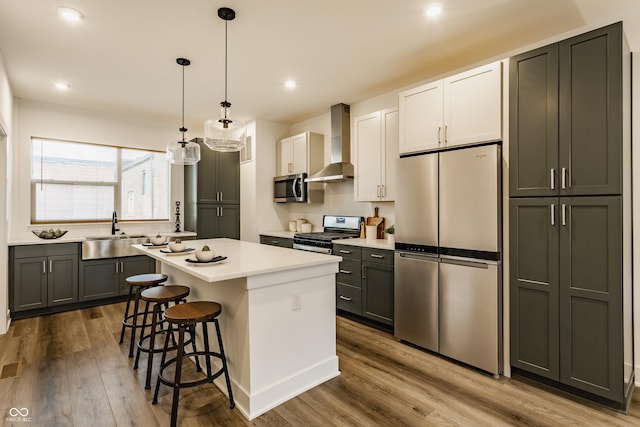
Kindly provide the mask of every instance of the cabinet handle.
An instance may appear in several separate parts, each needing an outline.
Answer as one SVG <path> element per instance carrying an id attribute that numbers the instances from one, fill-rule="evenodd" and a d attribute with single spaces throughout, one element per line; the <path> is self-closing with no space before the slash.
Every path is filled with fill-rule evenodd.
<path id="1" fill-rule="evenodd" d="M 380 197 L 380 185 L 377 185 L 376 188 L 376 197 Z"/>
<path id="2" fill-rule="evenodd" d="M 293 163 L 288 163 L 288 172 L 293 172 Z"/>
<path id="3" fill-rule="evenodd" d="M 363 265 L 361 268 L 361 273 L 362 279 L 366 279 L 366 267 Z"/>
<path id="4" fill-rule="evenodd" d="M 47 273 L 46 268 L 46 261 L 43 260 L 42 263 L 42 273 L 45 274 Z"/>
<path id="5" fill-rule="evenodd" d="M 223 201 L 224 200 L 223 196 L 223 192 L 222 191 L 218 194 L 220 194 L 220 201 Z"/>
<path id="6" fill-rule="evenodd" d="M 438 144 L 441 144 L 441 128 L 442 127 L 438 126 Z"/>
<path id="7" fill-rule="evenodd" d="M 340 273 L 347 274 L 352 274 L 352 271 L 346 270 L 341 270 L 343 269 L 339 270 Z"/>
<path id="8" fill-rule="evenodd" d="M 555 204 L 551 204 L 550 207 L 551 226 L 555 226 Z"/>
<path id="9" fill-rule="evenodd" d="M 52 273 L 53 269 L 53 265 L 52 260 L 49 260 L 49 272 Z"/>
<path id="10" fill-rule="evenodd" d="M 447 131 L 448 125 L 445 125 L 444 128 L 444 142 L 446 145 L 447 141 Z"/>
<path id="11" fill-rule="evenodd" d="M 117 261 L 115 264 L 115 273 L 118 274 L 119 272 L 119 264 Z"/>
<path id="12" fill-rule="evenodd" d="M 338 297 L 342 300 L 347 301 L 352 301 L 352 298 L 341 295 Z"/>
<path id="13" fill-rule="evenodd" d="M 339 253 L 347 254 L 351 254 L 353 252 L 348 250 L 341 250 L 343 249 L 339 250 Z"/>
<path id="14" fill-rule="evenodd" d="M 384 184 L 380 186 L 381 188 L 380 197 L 385 197 L 386 195 L 385 189 L 385 185 Z"/>
<path id="15" fill-rule="evenodd" d="M 120 272 L 123 273 L 124 273 L 124 267 L 123 262 L 120 262 Z"/>
<path id="16" fill-rule="evenodd" d="M 278 243 L 280 242 L 276 240 L 272 240 L 272 243 L 276 245 L 280 244 Z"/>
<path id="17" fill-rule="evenodd" d="M 567 182 L 566 175 L 567 169 L 563 167 L 561 170 L 561 187 L 562 189 L 566 189 L 567 187 Z"/>
<path id="18" fill-rule="evenodd" d="M 568 225 L 566 223 L 566 204 L 562 204 L 562 225 L 564 226 Z"/>
<path id="19" fill-rule="evenodd" d="M 555 190 L 555 168 L 551 168 L 550 171 L 550 186 L 551 190 Z"/>
<path id="20" fill-rule="evenodd" d="M 382 255 L 374 254 L 370 254 L 370 256 L 373 258 L 382 259 L 385 257 Z"/>

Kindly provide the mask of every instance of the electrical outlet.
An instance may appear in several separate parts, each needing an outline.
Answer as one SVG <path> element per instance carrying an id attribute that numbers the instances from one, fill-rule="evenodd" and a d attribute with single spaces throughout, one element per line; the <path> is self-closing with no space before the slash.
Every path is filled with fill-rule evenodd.
<path id="1" fill-rule="evenodd" d="M 294 294 L 292 297 L 291 303 L 292 305 L 292 311 L 300 310 L 302 305 L 302 298 L 300 294 Z"/>

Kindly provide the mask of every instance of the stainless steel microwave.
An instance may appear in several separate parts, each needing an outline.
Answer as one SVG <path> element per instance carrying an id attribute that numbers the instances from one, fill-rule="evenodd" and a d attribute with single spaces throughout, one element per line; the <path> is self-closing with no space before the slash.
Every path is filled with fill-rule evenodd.
<path id="1" fill-rule="evenodd" d="M 307 175 L 306 173 L 297 174 L 275 177 L 274 180 L 274 202 L 290 202 L 307 203 L 307 190 L 308 184 L 303 181 Z"/>
<path id="2" fill-rule="evenodd" d="M 306 173 L 297 174 L 275 177 L 274 180 L 274 201 L 281 203 L 291 202 L 292 203 L 324 203 L 324 187 L 323 183 L 307 183 L 303 180 L 307 177 Z"/>

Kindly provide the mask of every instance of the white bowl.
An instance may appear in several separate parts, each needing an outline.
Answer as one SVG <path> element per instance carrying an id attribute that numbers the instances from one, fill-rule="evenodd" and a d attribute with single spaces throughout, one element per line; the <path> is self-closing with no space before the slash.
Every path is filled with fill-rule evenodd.
<path id="1" fill-rule="evenodd" d="M 177 243 L 174 241 L 168 243 L 169 249 L 173 252 L 181 252 L 185 250 L 186 249 L 186 245 L 184 242 L 178 243 Z"/>
<path id="2" fill-rule="evenodd" d="M 158 236 L 152 236 L 154 237 L 150 237 L 150 242 L 155 245 L 160 245 L 164 243 L 165 243 L 166 240 L 164 236 L 156 237 Z"/>
<path id="3" fill-rule="evenodd" d="M 200 250 L 196 250 L 195 252 L 195 256 L 198 261 L 204 262 L 211 261 L 215 256 L 215 252 L 214 250 L 204 251 Z"/>

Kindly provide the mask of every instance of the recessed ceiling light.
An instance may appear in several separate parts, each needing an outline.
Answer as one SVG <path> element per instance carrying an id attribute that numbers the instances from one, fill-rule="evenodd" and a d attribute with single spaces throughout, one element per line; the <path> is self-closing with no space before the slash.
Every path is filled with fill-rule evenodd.
<path id="1" fill-rule="evenodd" d="M 62 7 L 58 7 L 58 14 L 64 19 L 70 22 L 78 22 L 83 19 L 83 14 L 77 10 L 69 7 L 60 6 Z"/>
<path id="2" fill-rule="evenodd" d="M 64 82 L 55 82 L 54 84 L 56 88 L 57 89 L 61 91 L 66 91 L 70 89 L 71 87 L 72 86 L 68 83 Z"/>
<path id="3" fill-rule="evenodd" d="M 297 85 L 295 80 L 289 79 L 285 81 L 284 84 L 285 87 L 290 90 L 294 89 L 296 86 Z"/>
<path id="4" fill-rule="evenodd" d="M 425 12 L 426 16 L 427 16 L 431 18 L 435 17 L 441 14 L 442 10 L 442 8 L 441 4 L 433 4 L 426 7 Z"/>

